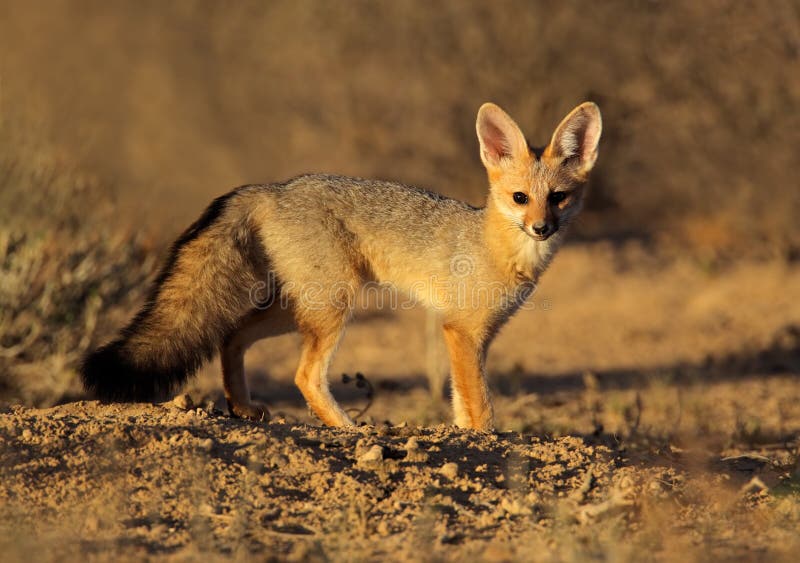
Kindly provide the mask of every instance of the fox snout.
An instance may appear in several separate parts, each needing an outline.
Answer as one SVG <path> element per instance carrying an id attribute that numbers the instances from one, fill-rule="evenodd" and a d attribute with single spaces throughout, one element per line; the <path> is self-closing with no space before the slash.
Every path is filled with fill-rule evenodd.
<path id="1" fill-rule="evenodd" d="M 532 224 L 531 227 L 532 232 L 543 240 L 547 238 L 553 234 L 558 230 L 558 225 L 553 221 L 539 221 Z"/>
<path id="2" fill-rule="evenodd" d="M 559 225 L 557 219 L 552 219 L 550 220 L 539 220 L 532 223 L 526 229 L 529 235 L 536 240 L 543 241 L 547 239 L 558 231 Z"/>

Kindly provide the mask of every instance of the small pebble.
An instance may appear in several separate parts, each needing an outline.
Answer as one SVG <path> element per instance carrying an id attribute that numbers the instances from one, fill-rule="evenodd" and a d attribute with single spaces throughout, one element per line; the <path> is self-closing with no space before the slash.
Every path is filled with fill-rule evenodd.
<path id="1" fill-rule="evenodd" d="M 377 533 L 381 536 L 388 536 L 391 532 L 390 528 L 388 524 L 385 520 L 381 520 L 378 524 L 376 528 Z"/>
<path id="2" fill-rule="evenodd" d="M 369 465 L 380 464 L 383 460 L 383 448 L 376 444 L 369 449 L 358 457 L 357 461 L 359 465 Z"/>
<path id="3" fill-rule="evenodd" d="M 288 459 L 284 455 L 280 454 L 274 454 L 269 458 L 268 463 L 269 466 L 277 468 L 282 468 L 288 464 Z"/>
<path id="4" fill-rule="evenodd" d="M 452 480 L 458 476 L 458 466 L 455 462 L 450 462 L 445 464 L 439 469 L 439 473 L 448 478 Z"/>
<path id="5" fill-rule="evenodd" d="M 420 451 L 417 437 L 411 436 L 407 441 L 404 447 L 407 453 L 405 460 L 409 462 L 424 462 L 428 461 L 428 454 L 424 452 Z"/>

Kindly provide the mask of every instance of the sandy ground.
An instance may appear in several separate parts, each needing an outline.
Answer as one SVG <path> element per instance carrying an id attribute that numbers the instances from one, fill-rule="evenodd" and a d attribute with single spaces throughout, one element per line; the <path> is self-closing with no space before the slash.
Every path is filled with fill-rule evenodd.
<path id="1" fill-rule="evenodd" d="M 441 425 L 424 428 L 406 424 L 336 430 L 278 420 L 263 425 L 231 419 L 212 409 L 183 409 L 174 404 L 101 406 L 93 402 L 78 402 L 46 410 L 12 409 L 1 418 L 3 551 L 12 560 L 28 559 L 31 554 L 49 560 L 163 557 L 185 560 L 203 558 L 322 560 L 503 560 L 616 558 L 630 560 L 702 557 L 790 560 L 797 550 L 800 512 L 795 481 L 787 480 L 793 463 L 786 452 L 771 447 L 713 455 L 706 449 L 684 449 L 664 444 L 634 447 L 632 452 L 604 435 L 556 437 L 515 433 L 479 434 Z"/>
<path id="2" fill-rule="evenodd" d="M 800 268 L 779 261 L 718 266 L 691 260 L 655 258 L 644 246 L 632 244 L 618 250 L 606 245 L 577 245 L 564 249 L 534 297 L 535 308 L 521 313 L 503 330 L 488 359 L 499 432 L 490 435 L 451 428 L 447 402 L 429 390 L 444 353 L 426 329 L 426 314 L 416 310 L 392 314 L 364 311 L 352 326 L 332 367 L 333 391 L 362 425 L 345 431 L 318 427 L 290 382 L 297 357 L 297 337 L 287 336 L 258 344 L 247 358 L 255 396 L 269 404 L 274 419 L 264 425 L 232 419 L 223 413 L 217 364 L 209 364 L 177 400 L 155 405 L 105 405 L 82 400 L 40 410 L 7 404 L 0 415 L 0 539 L 5 560 L 137 559 L 372 560 L 684 560 L 792 560 L 800 548 L 800 380 L 800 301 Z M 340 373 L 363 373 L 369 384 L 343 383 Z"/>

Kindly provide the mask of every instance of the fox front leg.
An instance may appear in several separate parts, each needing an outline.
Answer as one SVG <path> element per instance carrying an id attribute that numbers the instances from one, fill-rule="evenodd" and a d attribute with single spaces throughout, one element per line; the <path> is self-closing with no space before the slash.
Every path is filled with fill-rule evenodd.
<path id="1" fill-rule="evenodd" d="M 466 331 L 452 326 L 444 326 L 444 335 L 450 356 L 454 413 L 456 426 L 484 431 L 493 430 L 493 411 L 484 371 L 484 346 Z"/>

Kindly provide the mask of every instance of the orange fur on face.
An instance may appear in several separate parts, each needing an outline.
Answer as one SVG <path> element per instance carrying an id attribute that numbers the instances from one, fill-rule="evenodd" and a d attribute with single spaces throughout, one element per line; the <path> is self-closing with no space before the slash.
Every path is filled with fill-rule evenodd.
<path id="1" fill-rule="evenodd" d="M 487 169 L 492 194 L 497 207 L 505 216 L 514 218 L 527 229 L 541 221 L 558 224 L 563 214 L 568 214 L 575 205 L 580 206 L 582 194 L 580 187 L 583 182 L 572 167 L 563 165 L 563 157 L 555 156 L 553 150 L 549 144 L 539 159 L 530 150 L 515 160 L 507 159 L 499 166 Z M 548 197 L 556 188 L 568 191 L 569 195 L 565 200 L 557 204 L 550 203 Z M 528 197 L 528 203 L 523 205 L 516 203 L 513 198 L 516 192 L 525 193 Z"/>
<path id="2" fill-rule="evenodd" d="M 546 198 L 543 202 L 540 198 L 532 198 L 526 207 L 527 210 L 524 216 L 524 224 L 526 228 L 530 228 L 534 224 L 541 221 L 548 221 L 552 219 L 552 214 L 546 203 Z"/>

